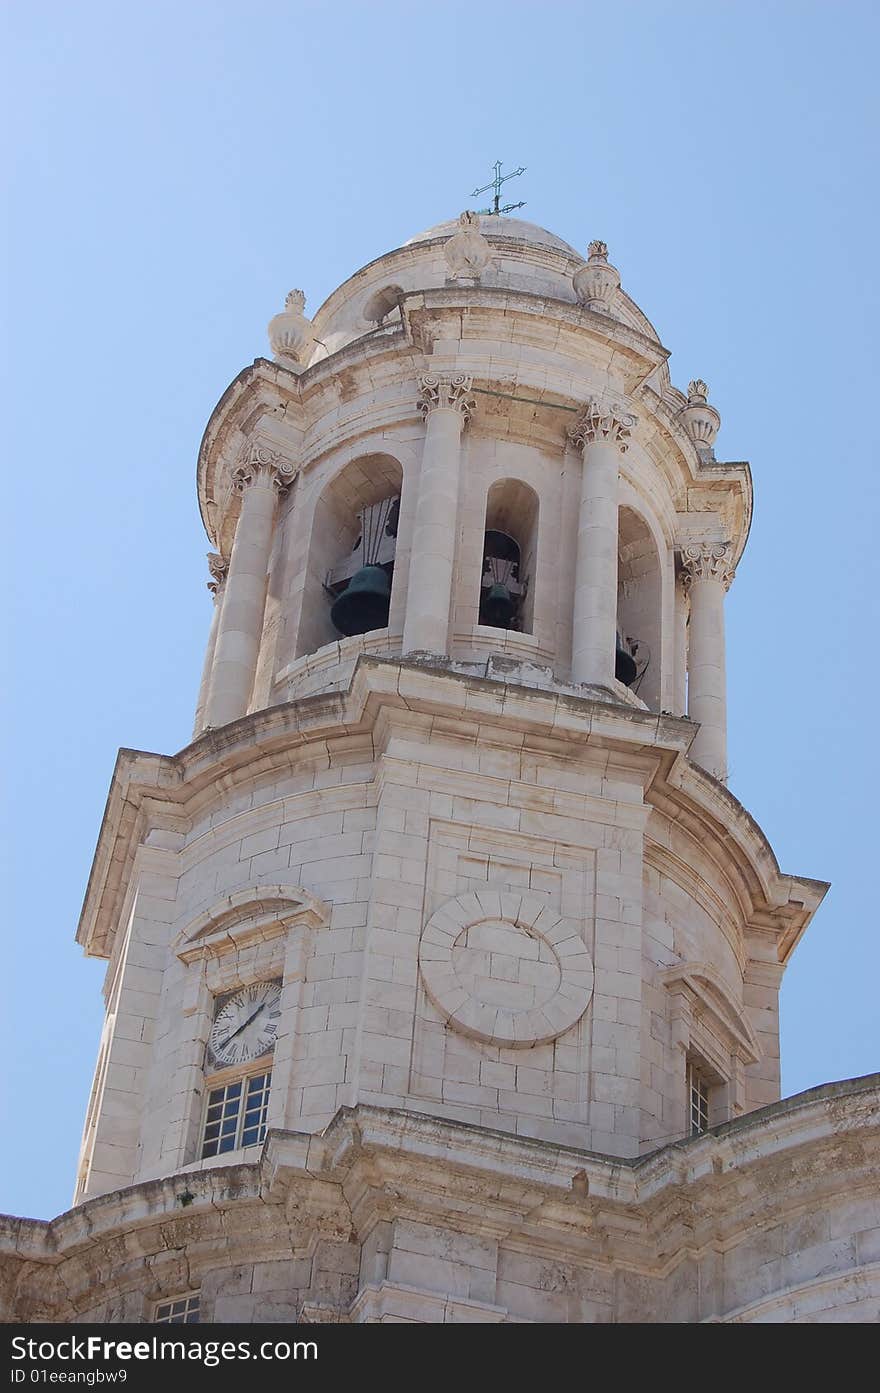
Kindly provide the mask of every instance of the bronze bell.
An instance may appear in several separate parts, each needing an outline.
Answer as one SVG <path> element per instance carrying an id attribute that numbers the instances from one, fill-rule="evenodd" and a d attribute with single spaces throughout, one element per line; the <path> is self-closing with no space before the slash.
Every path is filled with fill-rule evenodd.
<path id="1" fill-rule="evenodd" d="M 637 674 L 637 665 L 629 649 L 625 644 L 621 634 L 617 630 L 616 637 L 615 670 L 615 678 L 628 687 L 635 681 Z"/>
<path id="2" fill-rule="evenodd" d="M 491 586 L 482 601 L 480 608 L 480 622 L 491 627 L 508 628 L 516 610 L 516 604 L 507 586 L 500 582 L 495 582 Z"/>
<path id="3" fill-rule="evenodd" d="M 331 609 L 331 621 L 343 635 L 350 636 L 387 627 L 390 607 L 390 583 L 388 575 L 382 567 L 368 564 L 356 572 L 345 590 L 335 601 Z"/>

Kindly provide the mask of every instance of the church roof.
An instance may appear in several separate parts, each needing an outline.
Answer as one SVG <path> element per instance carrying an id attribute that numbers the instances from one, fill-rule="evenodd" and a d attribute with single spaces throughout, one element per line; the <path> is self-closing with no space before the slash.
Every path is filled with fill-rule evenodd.
<path id="1" fill-rule="evenodd" d="M 493 238 L 502 237 L 516 238 L 538 245 L 552 248 L 583 260 L 581 253 L 553 233 L 538 225 L 524 220 L 498 215 L 482 215 L 479 221 L 479 229 L 485 236 Z M 435 225 L 411 237 L 404 245 L 408 246 L 437 239 L 447 239 L 460 229 L 458 219 L 454 218 Z"/>

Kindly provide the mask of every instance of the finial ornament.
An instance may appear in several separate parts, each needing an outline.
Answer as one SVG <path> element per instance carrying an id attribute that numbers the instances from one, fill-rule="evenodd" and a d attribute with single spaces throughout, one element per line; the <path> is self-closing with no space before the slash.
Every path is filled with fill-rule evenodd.
<path id="1" fill-rule="evenodd" d="M 456 410 L 466 421 L 477 405 L 471 394 L 472 376 L 464 374 L 450 374 L 428 373 L 420 376 L 418 380 L 419 390 L 418 410 L 426 417 L 435 409 L 447 409 Z"/>
<path id="2" fill-rule="evenodd" d="M 301 289 L 293 289 L 286 295 L 285 310 L 273 317 L 268 326 L 268 335 L 273 355 L 287 367 L 299 372 L 306 366 L 314 344 L 314 339 L 311 324 L 304 314 L 305 296 Z"/>
<path id="3" fill-rule="evenodd" d="M 232 486 L 236 492 L 243 493 L 253 484 L 263 479 L 268 479 L 280 495 L 286 492 L 296 475 L 296 469 L 281 453 L 260 445 L 250 445 L 245 450 L 238 465 L 232 474 Z"/>
<path id="4" fill-rule="evenodd" d="M 719 543 L 697 542 L 684 545 L 681 549 L 682 580 L 685 590 L 689 590 L 694 581 L 712 580 L 721 583 L 726 591 L 732 582 L 734 575 L 731 542 Z"/>
<path id="5" fill-rule="evenodd" d="M 480 231 L 479 216 L 471 210 L 460 213 L 458 230 L 450 238 L 444 246 L 444 254 L 451 279 L 470 279 L 477 280 L 491 260 L 491 251 L 490 244 Z"/>
<path id="6" fill-rule="evenodd" d="M 592 240 L 588 248 L 588 260 L 576 270 L 572 278 L 572 283 L 579 302 L 588 309 L 608 315 L 612 314 L 611 306 L 620 284 L 620 275 L 616 268 L 608 263 L 608 245 L 602 240 Z"/>
<path id="7" fill-rule="evenodd" d="M 603 406 L 593 400 L 586 407 L 575 424 L 568 432 L 568 438 L 583 449 L 590 444 L 616 444 L 621 453 L 625 453 L 628 448 L 632 428 L 636 423 L 636 417 L 618 408 Z"/>
<path id="8" fill-rule="evenodd" d="M 498 160 L 493 166 L 495 177 L 490 183 L 472 191 L 471 197 L 477 197 L 482 193 L 492 189 L 494 194 L 493 207 L 479 210 L 480 213 L 493 216 L 509 213 L 525 206 L 524 201 L 500 206 L 501 189 L 504 183 L 511 179 L 521 176 L 525 171 L 525 167 L 520 167 L 506 175 L 501 175 L 502 161 Z"/>
<path id="9" fill-rule="evenodd" d="M 705 453 L 709 459 L 713 457 L 713 445 L 721 423 L 720 415 L 714 407 L 708 404 L 708 386 L 702 379 L 693 379 L 688 386 L 688 404 L 680 411 L 680 418 L 685 429 L 700 453 Z"/>
<path id="10" fill-rule="evenodd" d="M 216 597 L 223 586 L 228 570 L 229 562 L 218 553 L 207 553 L 208 566 L 211 578 L 207 583 L 207 588 Z"/>

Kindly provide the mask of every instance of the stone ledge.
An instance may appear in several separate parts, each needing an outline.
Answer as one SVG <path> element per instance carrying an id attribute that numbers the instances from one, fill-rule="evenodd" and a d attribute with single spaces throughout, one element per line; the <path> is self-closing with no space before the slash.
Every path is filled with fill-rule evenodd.
<path id="1" fill-rule="evenodd" d="M 520 686 L 513 682 L 457 673 L 448 662 L 428 655 L 418 660 L 360 656 L 347 690 L 309 697 L 253 713 L 219 729 L 207 731 L 173 757 L 124 749 L 118 755 L 76 938 L 91 955 L 109 956 L 134 853 L 154 820 L 186 830 L 186 819 L 197 804 L 277 767 L 285 771 L 295 758 L 329 760 L 341 741 L 359 745 L 368 760 L 379 757 L 388 738 L 388 722 L 378 720 L 381 714 L 407 711 L 424 724 L 436 718 L 490 725 L 497 741 L 541 740 L 543 750 L 557 744 L 568 759 L 587 751 L 612 751 L 643 781 L 645 801 L 689 828 L 726 867 L 744 919 L 778 936 L 781 961 L 790 954 L 828 887 L 823 882 L 782 875 L 765 835 L 728 789 L 685 758 L 696 728 L 686 719 L 634 709 L 588 689 L 582 694 Z"/>
<path id="2" fill-rule="evenodd" d="M 208 1319 L 264 1320 L 593 1321 L 734 1321 L 838 1318 L 859 1320 L 875 1300 L 880 1212 L 875 1188 L 880 1149 L 880 1075 L 826 1085 L 640 1159 L 622 1160 L 427 1116 L 367 1106 L 340 1110 L 321 1136 L 270 1131 L 258 1162 L 195 1170 L 103 1195 L 49 1222 L 0 1217 L 0 1320 L 150 1320 L 151 1302 L 172 1291 L 202 1287 Z M 384 1274 L 376 1257 L 387 1250 L 394 1264 Z"/>
<path id="3" fill-rule="evenodd" d="M 98 1196 L 48 1221 L 0 1215 L 0 1254 L 21 1253 L 51 1261 L 84 1229 L 90 1241 L 118 1226 L 181 1215 L 181 1193 L 199 1189 L 184 1210 L 189 1218 L 205 1206 L 257 1198 L 276 1203 L 295 1175 L 319 1184 L 338 1185 L 364 1156 L 390 1156 L 441 1162 L 459 1172 L 488 1170 L 499 1180 L 539 1187 L 570 1202 L 579 1195 L 628 1207 L 655 1201 L 664 1189 L 705 1182 L 712 1186 L 719 1177 L 804 1146 L 857 1134 L 880 1137 L 880 1072 L 813 1088 L 642 1156 L 625 1158 L 580 1150 L 415 1111 L 403 1111 L 362 1104 L 340 1110 L 320 1135 L 270 1130 L 258 1162 L 193 1169 Z"/>

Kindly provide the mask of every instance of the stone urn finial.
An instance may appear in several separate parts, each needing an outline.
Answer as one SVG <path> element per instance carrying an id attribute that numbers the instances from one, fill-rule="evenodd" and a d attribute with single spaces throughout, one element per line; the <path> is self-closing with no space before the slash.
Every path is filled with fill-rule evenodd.
<path id="1" fill-rule="evenodd" d="M 307 364 L 314 342 L 311 324 L 304 313 L 305 295 L 301 289 L 293 289 L 286 296 L 285 309 L 271 319 L 268 328 L 270 347 L 275 358 L 294 371 L 301 371 Z"/>
<path id="2" fill-rule="evenodd" d="M 620 285 L 620 275 L 616 268 L 608 263 L 608 245 L 602 240 L 592 240 L 588 246 L 588 261 L 577 269 L 572 279 L 575 292 L 579 302 L 588 309 L 608 315 L 613 315 L 612 306 L 615 295 Z"/>
<path id="3" fill-rule="evenodd" d="M 685 429 L 701 454 L 713 457 L 713 447 L 721 422 L 720 414 L 714 407 L 708 404 L 708 386 L 702 379 L 694 379 L 688 385 L 688 404 L 680 411 L 680 418 Z"/>
<path id="4" fill-rule="evenodd" d="M 450 279 L 478 280 L 492 258 L 490 243 L 481 232 L 479 215 L 467 209 L 459 215 L 459 229 L 450 237 L 443 249 Z"/>

